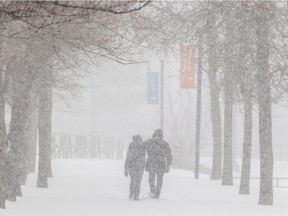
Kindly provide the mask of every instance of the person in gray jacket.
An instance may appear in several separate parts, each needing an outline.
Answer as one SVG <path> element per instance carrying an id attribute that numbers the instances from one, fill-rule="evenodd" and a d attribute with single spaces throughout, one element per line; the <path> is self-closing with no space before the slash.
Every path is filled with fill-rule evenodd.
<path id="1" fill-rule="evenodd" d="M 153 198 L 159 199 L 163 182 L 163 176 L 165 172 L 169 172 L 173 157 L 172 156 L 171 150 L 169 144 L 164 140 L 163 139 L 163 132 L 161 129 L 157 129 L 153 134 L 152 139 L 148 139 L 147 141 L 143 142 L 143 145 L 146 151 L 148 156 L 145 169 L 149 173 L 149 177 L 150 193 Z M 157 178 L 157 183 L 155 187 L 155 181 Z"/>
<path id="2" fill-rule="evenodd" d="M 129 197 L 130 199 L 139 200 L 140 188 L 143 174 L 145 166 L 145 150 L 142 145 L 142 139 L 140 135 L 136 135 L 132 137 L 133 142 L 129 145 L 126 157 L 124 175 L 127 177 L 129 173 L 131 179 L 130 186 L 130 192 Z"/>

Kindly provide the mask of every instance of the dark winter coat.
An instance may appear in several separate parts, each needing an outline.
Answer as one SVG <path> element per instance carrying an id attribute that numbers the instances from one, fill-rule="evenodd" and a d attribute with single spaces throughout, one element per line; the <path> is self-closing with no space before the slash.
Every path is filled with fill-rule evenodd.
<path id="1" fill-rule="evenodd" d="M 164 174 L 167 168 L 172 162 L 173 157 L 172 156 L 171 150 L 169 144 L 165 141 L 161 139 L 161 140 L 150 139 L 142 143 L 146 151 L 148 156 L 145 170 L 148 172 L 161 174 L 162 173 Z"/>
<path id="2" fill-rule="evenodd" d="M 125 169 L 129 172 L 131 172 L 131 170 L 144 170 L 145 166 L 145 150 L 141 144 L 134 141 L 129 145 L 128 149 L 125 164 Z"/>

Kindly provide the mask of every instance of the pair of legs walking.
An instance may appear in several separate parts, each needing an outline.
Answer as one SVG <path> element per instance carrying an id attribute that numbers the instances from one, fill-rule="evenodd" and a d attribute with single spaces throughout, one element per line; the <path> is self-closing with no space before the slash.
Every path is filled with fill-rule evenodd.
<path id="1" fill-rule="evenodd" d="M 139 198 L 141 183 L 142 178 L 144 170 L 130 169 L 129 172 L 131 180 L 130 185 L 130 191 L 129 198 L 132 199 L 138 200 Z"/>
<path id="2" fill-rule="evenodd" d="M 156 194 L 154 196 L 154 198 L 159 199 L 160 195 L 163 182 L 163 175 L 165 174 L 161 173 L 155 173 L 149 172 L 149 179 L 150 191 L 152 194 Z M 157 178 L 157 183 L 155 181 Z M 156 187 L 155 184 L 155 182 L 156 183 Z"/>

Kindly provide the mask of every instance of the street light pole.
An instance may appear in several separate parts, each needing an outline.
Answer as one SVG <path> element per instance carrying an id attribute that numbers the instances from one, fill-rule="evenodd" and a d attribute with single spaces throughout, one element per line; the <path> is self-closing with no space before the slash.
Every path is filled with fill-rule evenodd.
<path id="1" fill-rule="evenodd" d="M 160 59 L 160 128 L 163 132 L 164 128 L 164 58 Z"/>
<path id="2" fill-rule="evenodd" d="M 202 51 L 203 43 L 203 38 L 202 34 L 199 39 L 198 50 L 199 50 L 198 55 L 198 68 L 197 87 L 197 95 L 196 114 L 196 135 L 195 154 L 195 169 L 194 167 L 195 173 L 195 179 L 198 179 L 199 177 L 200 157 L 200 142 L 201 122 L 201 100 L 202 80 L 202 55 L 203 49 Z"/>
<path id="3" fill-rule="evenodd" d="M 233 150 L 232 154 L 233 158 L 233 170 L 237 171 L 237 164 L 236 160 L 237 156 L 237 147 L 236 132 L 236 105 L 234 102 L 233 107 Z"/>
<path id="4" fill-rule="evenodd" d="M 90 92 L 91 90 L 90 95 L 90 118 L 91 116 L 90 123 L 90 131 L 91 137 L 95 136 L 96 132 L 97 132 L 96 129 L 96 117 L 95 100 L 95 95 L 94 90 L 95 92 L 94 81 L 93 77 L 92 80 L 90 82 Z"/>

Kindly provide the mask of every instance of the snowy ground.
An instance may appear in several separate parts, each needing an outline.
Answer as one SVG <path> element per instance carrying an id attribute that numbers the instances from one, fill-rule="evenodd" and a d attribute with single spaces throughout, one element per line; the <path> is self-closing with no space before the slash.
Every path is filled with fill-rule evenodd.
<path id="1" fill-rule="evenodd" d="M 235 180 L 235 186 L 221 186 L 221 181 L 212 181 L 201 175 L 199 180 L 195 180 L 192 172 L 180 170 L 172 170 L 170 174 L 165 175 L 162 195 L 160 200 L 149 199 L 147 193 L 148 192 L 147 173 L 145 173 L 142 183 L 141 200 L 137 201 L 128 200 L 128 191 L 129 179 L 124 177 L 123 172 L 123 161 L 87 160 L 53 160 L 54 174 L 54 178 L 49 181 L 49 189 L 43 189 L 35 188 L 36 182 L 36 175 L 29 176 L 27 185 L 23 187 L 23 197 L 17 199 L 16 203 L 7 202 L 7 210 L 0 210 L 0 216 L 93 216 L 135 216 L 205 216 L 238 216 L 259 215 L 263 216 L 270 215 L 276 216 L 287 215 L 288 209 L 288 190 L 284 189 L 274 189 L 274 206 L 261 206 L 257 205 L 259 187 L 253 187 L 251 195 L 238 195 L 238 182 Z"/>

